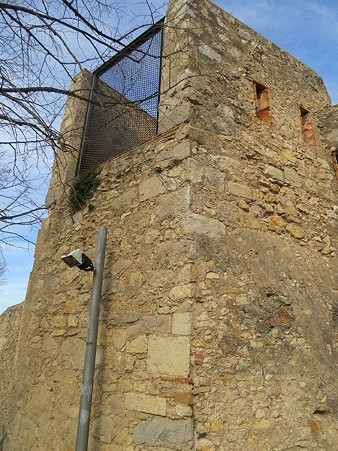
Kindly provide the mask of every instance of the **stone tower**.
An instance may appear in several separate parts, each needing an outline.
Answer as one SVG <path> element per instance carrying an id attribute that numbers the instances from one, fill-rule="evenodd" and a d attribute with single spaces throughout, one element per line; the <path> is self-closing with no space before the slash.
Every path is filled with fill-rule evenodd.
<path id="1" fill-rule="evenodd" d="M 48 196 L 49 215 L 39 233 L 33 269 L 24 305 L 10 309 L 0 318 L 1 388 L 1 441 L 4 451 L 41 450 L 67 451 L 74 449 L 91 275 L 66 270 L 58 257 L 73 248 L 82 247 L 92 256 L 97 228 L 102 225 L 108 229 L 108 236 L 89 450 L 105 451 L 160 450 L 267 450 L 298 449 L 335 450 L 338 442 L 337 347 L 338 318 L 337 243 L 337 189 L 335 148 L 338 144 L 337 109 L 333 107 L 321 79 L 309 68 L 207 0 L 171 0 L 164 27 L 158 134 L 147 142 L 99 165 L 101 182 L 87 206 L 71 217 L 68 207 L 68 184 L 75 176 L 78 152 L 58 156 Z M 86 108 L 72 97 L 68 102 L 62 128 L 73 149 L 79 149 Z M 73 82 L 76 89 L 87 89 L 91 76 L 83 72 Z"/>

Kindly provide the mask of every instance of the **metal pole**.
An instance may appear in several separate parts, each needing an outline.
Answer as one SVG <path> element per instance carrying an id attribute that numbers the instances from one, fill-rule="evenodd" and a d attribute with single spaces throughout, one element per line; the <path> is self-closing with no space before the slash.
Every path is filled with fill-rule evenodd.
<path id="1" fill-rule="evenodd" d="M 81 390 L 80 407 L 78 422 L 76 445 L 76 451 L 87 451 L 90 420 L 91 403 L 92 397 L 95 363 L 99 315 L 100 302 L 103 278 L 106 238 L 107 230 L 103 227 L 99 227 L 96 243 L 95 262 L 89 315 L 84 366 Z"/>

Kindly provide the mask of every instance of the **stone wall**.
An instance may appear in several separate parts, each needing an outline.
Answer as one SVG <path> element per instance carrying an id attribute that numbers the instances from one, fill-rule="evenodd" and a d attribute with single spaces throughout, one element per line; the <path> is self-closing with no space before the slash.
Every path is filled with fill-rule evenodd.
<path id="1" fill-rule="evenodd" d="M 324 109 L 320 112 L 319 117 L 323 135 L 325 135 L 328 146 L 336 148 L 338 147 L 338 133 L 337 129 L 338 119 L 338 107 L 337 105 L 331 106 Z"/>
<path id="2" fill-rule="evenodd" d="M 100 166 L 101 184 L 84 210 L 71 217 L 62 190 L 57 191 L 38 238 L 34 266 L 20 322 L 20 333 L 13 368 L 12 391 L 5 396 L 8 411 L 3 421 L 5 451 L 51 449 L 68 451 L 74 447 L 91 275 L 66 269 L 58 257 L 77 246 L 93 257 L 97 227 L 106 226 L 108 235 L 89 450 L 243 450 L 302 448 L 309 449 L 335 449 L 337 438 L 337 308 L 337 186 L 324 130 L 334 131 L 334 120 L 325 120 L 330 101 L 324 86 L 314 72 L 206 0 L 178 0 L 170 2 L 165 35 L 160 124 L 162 133 L 145 144 Z M 255 82 L 268 87 L 271 119 L 269 124 L 256 117 Z M 317 145 L 307 144 L 303 132 L 300 106 L 310 114 Z M 56 193 L 54 180 L 50 191 Z"/>
<path id="3" fill-rule="evenodd" d="M 67 210 L 67 197 L 54 204 L 40 233 L 35 262 L 22 321 L 22 329 L 26 332 L 18 347 L 20 358 L 16 366 L 14 378 L 15 391 L 11 398 L 12 403 L 6 428 L 8 449 L 21 449 L 27 443 L 31 449 L 46 448 L 70 450 L 74 444 L 80 380 L 85 336 L 91 275 L 67 270 L 59 259 L 60 255 L 75 247 L 84 248 L 92 257 L 96 231 L 101 224 L 108 228 L 108 241 L 104 287 L 93 412 L 93 425 L 90 449 L 142 449 L 142 442 L 155 443 L 156 449 L 190 449 L 193 437 L 191 401 L 190 354 L 190 331 L 192 310 L 192 287 L 190 282 L 194 255 L 194 244 L 180 232 L 178 222 L 190 207 L 190 190 L 188 183 L 180 182 L 176 177 L 158 173 L 154 168 L 162 164 L 163 168 L 173 166 L 187 158 L 191 151 L 186 129 L 182 127 L 172 130 L 144 146 L 105 165 L 101 172 L 102 183 L 91 200 L 94 210 L 86 208 L 72 219 Z"/>
<path id="4" fill-rule="evenodd" d="M 3 444 L 6 437 L 6 430 L 4 427 L 4 419 L 8 416 L 9 408 L 11 400 L 9 395 L 13 389 L 13 369 L 17 359 L 16 348 L 20 332 L 21 320 L 22 304 L 17 305 L 9 308 L 0 316 L 0 355 L 1 369 L 0 376 L 1 380 L 0 389 L 0 409 L 1 413 L 0 430 L 0 450 L 2 450 Z"/>
<path id="5" fill-rule="evenodd" d="M 280 449 L 284 447 L 302 446 L 308 449 L 334 449 L 337 419 L 335 385 L 337 325 L 334 312 L 337 300 L 335 276 L 337 240 L 337 186 L 326 142 L 321 135 L 316 116 L 329 106 L 329 98 L 321 80 L 311 70 L 209 3 L 192 2 L 187 14 L 192 22 L 188 31 L 194 44 L 189 66 L 195 75 L 193 85 L 189 88 L 191 139 L 195 151 L 193 160 L 186 167 L 193 174 L 191 215 L 183 225 L 195 239 L 197 250 L 197 274 L 192 342 L 193 407 L 196 432 L 196 449 Z M 271 125 L 256 119 L 254 81 L 268 87 L 270 102 Z M 307 145 L 301 128 L 300 105 L 312 115 L 316 146 Z M 338 123 L 331 119 L 331 132 Z M 206 67 L 210 74 L 205 82 Z"/>

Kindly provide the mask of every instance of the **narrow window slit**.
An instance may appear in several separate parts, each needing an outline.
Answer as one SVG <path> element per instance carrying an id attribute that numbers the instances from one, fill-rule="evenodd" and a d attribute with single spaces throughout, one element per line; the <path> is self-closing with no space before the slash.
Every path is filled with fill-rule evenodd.
<path id="1" fill-rule="evenodd" d="M 333 167 L 335 174 L 338 180 L 338 146 L 336 149 L 331 152 L 331 155 Z"/>
<path id="2" fill-rule="evenodd" d="M 265 86 L 254 81 L 255 98 L 256 110 L 256 117 L 261 121 L 270 124 L 271 122 L 271 118 L 270 105 L 268 88 Z"/>
<path id="3" fill-rule="evenodd" d="M 303 138 L 305 142 L 312 146 L 316 145 L 316 138 L 314 129 L 313 120 L 311 115 L 310 112 L 303 107 L 299 106 L 300 111 L 301 123 Z"/>

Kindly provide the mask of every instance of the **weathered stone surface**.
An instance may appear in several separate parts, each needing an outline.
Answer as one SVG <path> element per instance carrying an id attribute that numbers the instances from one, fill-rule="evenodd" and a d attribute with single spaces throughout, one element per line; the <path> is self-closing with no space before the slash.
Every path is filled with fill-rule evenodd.
<path id="1" fill-rule="evenodd" d="M 136 353 L 140 353 L 147 352 L 148 344 L 146 336 L 139 336 L 127 344 L 126 348 L 127 352 Z"/>
<path id="2" fill-rule="evenodd" d="M 175 408 L 175 412 L 177 416 L 182 417 L 192 417 L 192 410 L 191 406 L 177 404 Z"/>
<path id="3" fill-rule="evenodd" d="M 147 368 L 149 372 L 154 373 L 182 376 L 189 376 L 190 350 L 190 341 L 188 337 L 160 337 L 152 336 L 149 340 L 148 349 Z"/>
<path id="4" fill-rule="evenodd" d="M 188 284 L 186 285 L 182 285 L 176 286 L 171 289 L 169 293 L 169 297 L 174 300 L 181 300 L 187 298 L 192 297 L 194 292 L 194 288 L 192 284 Z"/>
<path id="5" fill-rule="evenodd" d="M 175 392 L 174 397 L 175 401 L 178 403 L 186 405 L 192 404 L 192 394 L 190 391 L 186 391 L 184 392 Z"/>
<path id="6" fill-rule="evenodd" d="M 107 443 L 111 443 L 115 435 L 114 430 L 114 423 L 112 418 L 105 416 L 101 416 L 98 418 L 96 418 L 93 424 L 92 432 L 93 436 L 99 438 L 102 442 Z"/>
<path id="7" fill-rule="evenodd" d="M 223 191 L 224 187 L 224 174 L 220 171 L 218 170 L 213 167 L 206 167 L 205 170 L 205 175 L 206 183 L 213 186 L 216 189 Z"/>
<path id="8" fill-rule="evenodd" d="M 213 238 L 221 237 L 225 235 L 225 226 L 218 220 L 197 214 L 192 213 L 189 217 L 182 220 L 181 223 L 182 231 L 186 234 L 195 234 L 207 235 Z"/>
<path id="9" fill-rule="evenodd" d="M 198 47 L 199 52 L 208 57 L 208 58 L 217 62 L 220 63 L 222 58 L 220 54 L 216 52 L 209 46 L 205 44 L 203 44 Z"/>
<path id="10" fill-rule="evenodd" d="M 211 158 L 212 160 L 221 170 L 226 171 L 231 173 L 239 169 L 241 165 L 240 161 L 237 160 L 230 157 L 217 155 L 212 155 Z"/>
<path id="11" fill-rule="evenodd" d="M 305 235 L 304 231 L 298 226 L 294 224 L 288 224 L 286 228 L 287 232 L 294 237 L 298 239 L 300 239 L 304 237 Z"/>
<path id="12" fill-rule="evenodd" d="M 264 175 L 265 175 L 273 179 L 281 181 L 284 181 L 284 174 L 282 170 L 276 167 L 269 165 L 267 165 L 264 170 Z"/>
<path id="13" fill-rule="evenodd" d="M 230 194 L 241 197 L 249 199 L 252 199 L 253 195 L 251 188 L 249 186 L 233 182 L 229 182 L 227 185 L 227 190 Z"/>
<path id="14" fill-rule="evenodd" d="M 301 178 L 298 174 L 293 168 L 285 167 L 284 170 L 284 176 L 285 182 L 295 186 L 301 186 L 302 183 Z"/>
<path id="15" fill-rule="evenodd" d="M 139 196 L 141 201 L 144 201 L 150 199 L 166 192 L 167 190 L 164 182 L 160 175 L 156 176 L 154 176 L 147 179 L 141 182 L 139 186 Z"/>
<path id="16" fill-rule="evenodd" d="M 211 441 L 207 439 L 203 438 L 197 441 L 195 447 L 196 451 L 215 451 L 215 447 Z"/>
<path id="17" fill-rule="evenodd" d="M 70 364 L 75 367 L 81 368 L 84 357 L 85 344 L 84 341 L 75 337 L 71 337 L 65 339 L 62 344 L 60 349 L 61 357 L 64 361 Z"/>
<path id="18" fill-rule="evenodd" d="M 136 410 L 142 412 L 150 413 L 155 415 L 159 415 L 166 416 L 166 401 L 164 398 L 160 398 L 155 396 L 150 396 L 139 393 L 127 393 L 125 400 L 125 405 L 128 410 Z"/>
<path id="19" fill-rule="evenodd" d="M 128 337 L 128 334 L 126 329 L 114 329 L 112 333 L 112 339 L 114 346 L 118 349 L 122 349 L 125 345 L 127 341 Z"/>
<path id="20" fill-rule="evenodd" d="M 157 333 L 166 334 L 170 332 L 171 323 L 171 319 L 170 315 L 158 315 L 154 316 L 145 316 L 140 319 L 140 333 Z"/>
<path id="21" fill-rule="evenodd" d="M 268 224 L 269 230 L 270 230 L 277 233 L 282 233 L 285 227 L 285 221 L 279 216 L 275 215 L 268 218 Z"/>
<path id="22" fill-rule="evenodd" d="M 158 161 L 162 161 L 174 159 L 177 160 L 182 160 L 185 158 L 189 157 L 191 153 L 191 145 L 189 141 L 184 141 L 179 143 L 178 144 L 177 142 L 175 146 L 172 146 L 159 153 L 158 157 Z"/>
<path id="23" fill-rule="evenodd" d="M 184 313 L 177 313 L 173 314 L 172 323 L 172 330 L 173 334 L 178 335 L 190 335 L 191 331 L 191 313 L 186 312 Z"/>
<path id="24" fill-rule="evenodd" d="M 136 200 L 138 194 L 136 188 L 132 188 L 124 193 L 117 197 L 112 200 L 112 208 L 113 208 L 119 211 L 122 211 L 130 209 L 133 205 L 135 200 Z M 148 184 L 148 189 L 150 188 Z M 145 189 L 147 188 L 145 185 Z"/>
<path id="25" fill-rule="evenodd" d="M 146 421 L 141 423 L 135 427 L 133 435 L 135 444 L 146 444 L 156 446 L 185 445 L 192 441 L 193 437 L 193 424 L 191 419 L 177 420 L 173 420 L 165 418 L 151 418 Z"/>
<path id="26" fill-rule="evenodd" d="M 33 269 L 25 304 L 0 316 L 0 442 L 6 451 L 57 449 L 67 451 L 74 447 L 92 275 L 64 269 L 56 257 L 82 245 L 93 256 L 97 228 L 104 224 L 108 231 L 92 411 L 92 426 L 89 449 L 107 451 L 159 450 L 163 451 L 267 449 L 336 449 L 337 434 L 337 302 L 337 182 L 332 158 L 337 132 L 338 107 L 332 107 L 320 78 L 303 65 L 206 0 L 172 0 L 166 20 L 159 115 L 159 136 L 101 165 L 101 183 L 87 207 L 70 218 L 64 184 L 75 176 L 76 158 L 59 155 L 66 172 L 52 176 L 49 217 L 44 222 L 38 238 Z M 269 86 L 271 123 L 263 123 L 257 114 L 254 79 Z M 78 145 L 85 112 L 82 106 L 78 111 L 66 112 L 66 128 L 74 131 L 74 147 Z M 318 144 L 307 142 L 300 126 L 300 103 L 308 108 Z"/>
<path id="27" fill-rule="evenodd" d="M 189 208 L 191 199 L 190 192 L 190 187 L 187 187 L 161 196 L 159 204 L 157 211 L 158 216 L 161 220 L 171 216 L 176 216 L 181 211 L 187 210 Z"/>

